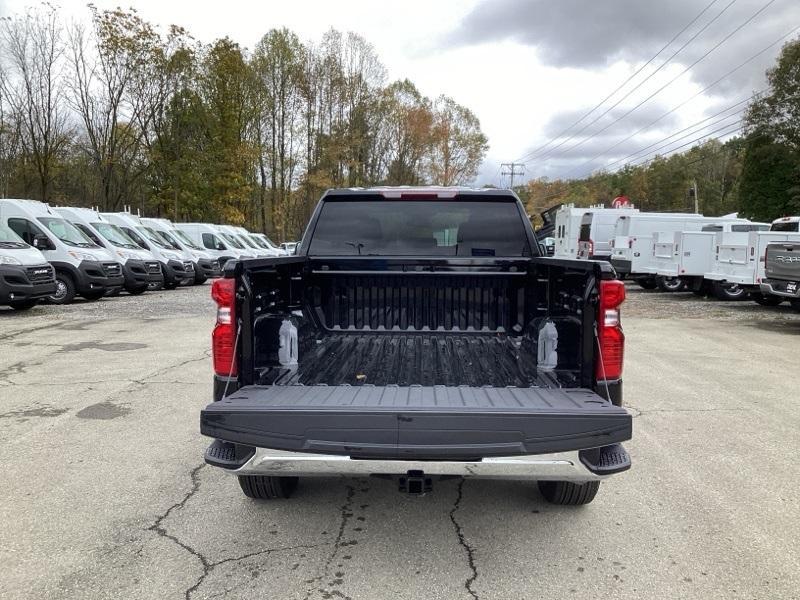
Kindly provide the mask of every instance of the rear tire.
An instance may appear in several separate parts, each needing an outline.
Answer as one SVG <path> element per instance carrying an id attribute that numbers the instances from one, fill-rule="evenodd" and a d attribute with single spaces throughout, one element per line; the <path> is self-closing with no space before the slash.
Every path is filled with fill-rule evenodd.
<path id="1" fill-rule="evenodd" d="M 661 291 L 670 293 L 682 291 L 686 288 L 686 283 L 677 277 L 656 276 L 656 285 Z"/>
<path id="2" fill-rule="evenodd" d="M 76 294 L 75 284 L 71 276 L 63 272 L 56 272 L 56 292 L 52 295 L 48 296 L 48 300 L 54 304 L 64 305 L 72 303 Z"/>
<path id="3" fill-rule="evenodd" d="M 718 300 L 725 301 L 731 301 L 742 300 L 747 297 L 748 293 L 745 289 L 735 284 L 732 285 L 719 282 L 714 282 L 713 293 Z"/>
<path id="4" fill-rule="evenodd" d="M 256 476 L 238 476 L 239 484 L 244 494 L 250 498 L 263 500 L 276 499 L 286 499 L 290 497 L 296 489 L 299 481 L 298 477 Z"/>
<path id="5" fill-rule="evenodd" d="M 770 294 L 759 293 L 755 293 L 753 296 L 753 300 L 758 304 L 762 306 L 769 307 L 774 307 L 779 305 L 786 299 L 779 296 L 774 295 Z"/>
<path id="6" fill-rule="evenodd" d="M 547 501 L 553 504 L 569 506 L 585 505 L 591 502 L 595 497 L 599 489 L 600 481 L 592 481 L 581 484 L 564 481 L 539 481 L 538 486 L 541 494 Z"/>
<path id="7" fill-rule="evenodd" d="M 27 299 L 29 300 L 15 301 L 9 302 L 9 306 L 13 309 L 19 311 L 24 311 L 28 310 L 32 308 L 38 304 L 39 300 L 35 299 Z"/>
<path id="8" fill-rule="evenodd" d="M 642 288 L 646 290 L 652 290 L 657 287 L 657 283 L 655 278 L 647 277 L 649 278 L 642 278 L 636 279 L 636 283 Z"/>

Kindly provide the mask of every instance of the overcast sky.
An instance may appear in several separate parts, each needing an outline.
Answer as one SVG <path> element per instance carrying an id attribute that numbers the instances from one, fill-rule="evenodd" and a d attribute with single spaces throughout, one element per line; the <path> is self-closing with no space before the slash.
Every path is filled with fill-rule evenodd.
<path id="1" fill-rule="evenodd" d="M 99 8 L 134 5 L 144 17 L 159 25 L 180 24 L 205 43 L 227 35 L 250 49 L 269 28 L 287 26 L 305 40 L 317 40 L 328 27 L 357 32 L 374 44 L 392 79 L 409 77 L 428 96 L 447 94 L 476 112 L 491 146 L 476 183 L 508 183 L 499 178 L 500 163 L 526 158 L 526 177 L 581 176 L 623 158 L 744 99 L 765 86 L 764 71 L 776 58 L 781 44 L 774 46 L 728 77 L 716 80 L 800 25 L 800 0 L 718 0 L 684 33 L 613 98 L 561 138 L 556 137 L 617 88 L 705 9 L 712 0 L 408 0 L 398 3 L 363 0 L 264 0 L 257 2 L 205 2 L 174 0 L 141 0 L 130 4 L 120 0 L 93 0 Z M 740 105 L 707 122 L 708 130 L 692 129 L 668 141 L 664 152 L 719 128 L 721 134 L 735 127 Z M 86 19 L 85 1 L 62 0 L 57 3 L 67 15 Z M 21 11 L 30 1 L 0 0 L 0 14 Z M 761 13 L 706 58 L 701 57 L 766 5 Z M 711 84 L 715 85 L 674 112 L 649 125 Z M 676 80 L 632 113 L 631 109 L 678 76 Z M 697 38 L 665 65 L 666 60 L 697 33 Z M 550 145 L 527 159 L 526 155 L 550 141 Z M 700 58 L 700 63 L 678 78 L 685 69 Z"/>

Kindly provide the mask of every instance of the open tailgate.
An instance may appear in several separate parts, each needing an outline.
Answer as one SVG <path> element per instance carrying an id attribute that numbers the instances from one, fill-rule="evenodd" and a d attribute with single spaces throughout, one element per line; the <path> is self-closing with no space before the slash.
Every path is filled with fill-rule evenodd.
<path id="1" fill-rule="evenodd" d="M 365 458 L 430 459 L 468 460 L 486 457 L 552 453 L 605 446 L 631 439 L 632 421 L 628 413 L 588 389 L 568 389 L 424 386 L 352 386 L 247 386 L 208 406 L 201 412 L 201 433 L 228 442 L 280 450 L 336 454 Z"/>

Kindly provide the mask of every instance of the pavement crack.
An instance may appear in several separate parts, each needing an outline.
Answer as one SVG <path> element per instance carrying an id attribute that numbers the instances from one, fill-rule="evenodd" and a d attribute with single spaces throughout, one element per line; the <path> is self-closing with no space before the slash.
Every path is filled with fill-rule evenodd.
<path id="1" fill-rule="evenodd" d="M 349 544 L 343 542 L 347 524 L 353 515 L 353 500 L 356 491 L 354 485 L 346 485 L 347 492 L 345 501 L 340 508 L 340 520 L 339 527 L 336 538 L 333 542 L 333 547 L 323 566 L 322 573 L 308 582 L 313 585 L 324 580 L 327 581 L 330 573 L 330 567 L 342 547 Z M 348 598 L 339 592 L 332 592 L 324 588 L 317 589 L 322 593 L 323 597 L 329 597 L 333 595 L 337 595 Z M 304 600 L 308 600 L 314 592 L 314 587 L 310 587 L 307 591 Z"/>
<path id="2" fill-rule="evenodd" d="M 625 408 L 633 412 L 633 416 L 634 418 L 653 413 L 698 413 L 721 412 L 751 412 L 751 409 L 747 408 L 702 408 L 698 409 L 684 408 L 676 408 L 648 409 L 644 410 L 631 405 L 625 405 Z"/>
<path id="3" fill-rule="evenodd" d="M 467 592 L 474 600 L 478 600 L 478 594 L 473 590 L 472 586 L 478 576 L 474 554 L 474 549 L 467 541 L 463 532 L 463 528 L 456 518 L 456 513 L 459 509 L 463 496 L 463 487 L 466 480 L 462 478 L 458 484 L 456 500 L 449 514 L 450 519 L 453 524 L 459 543 L 465 550 L 467 557 L 468 566 L 472 573 L 470 577 L 465 580 L 464 587 Z"/>
<path id="4" fill-rule="evenodd" d="M 213 564 L 200 552 L 167 531 L 163 524 L 173 511 L 183 508 L 186 504 L 200 489 L 199 471 L 206 466 L 205 462 L 190 471 L 190 476 L 192 484 L 191 488 L 180 501 L 170 506 L 164 513 L 157 517 L 154 523 L 148 527 L 148 531 L 152 531 L 158 535 L 171 541 L 199 560 L 203 570 L 198 580 L 190 587 L 185 592 L 185 599 L 189 600 L 192 594 L 207 576 L 213 568 Z"/>

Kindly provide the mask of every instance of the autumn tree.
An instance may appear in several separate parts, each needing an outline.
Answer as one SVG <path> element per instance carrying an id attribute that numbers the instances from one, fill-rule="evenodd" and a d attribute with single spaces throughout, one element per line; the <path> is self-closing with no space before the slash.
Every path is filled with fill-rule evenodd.
<path id="1" fill-rule="evenodd" d="M 433 108 L 432 143 L 432 151 L 429 157 L 429 169 L 431 182 L 438 185 L 449 186 L 467 183 L 474 178 L 488 149 L 488 140 L 481 130 L 478 118 L 468 109 L 458 104 L 451 98 L 441 95 L 436 101 Z"/>

